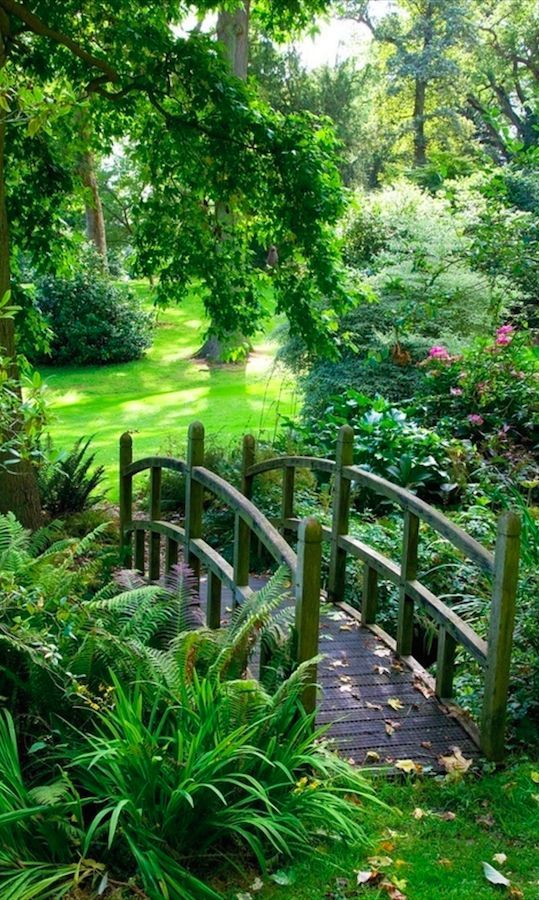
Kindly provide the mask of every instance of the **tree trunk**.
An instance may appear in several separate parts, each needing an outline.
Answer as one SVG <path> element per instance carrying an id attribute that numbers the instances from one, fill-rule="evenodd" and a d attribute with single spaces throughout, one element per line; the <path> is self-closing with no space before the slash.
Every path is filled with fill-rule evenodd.
<path id="1" fill-rule="evenodd" d="M 24 460 L 8 467 L 4 464 L 8 455 L 0 449 L 0 513 L 13 512 L 22 524 L 31 529 L 37 528 L 41 523 L 41 507 L 35 470 L 30 462 Z M 4 297 L 11 285 L 9 233 L 6 200 L 5 165 L 6 112 L 0 108 L 0 298 Z M 0 316 L 0 354 L 7 359 L 6 366 L 10 377 L 18 377 L 18 370 L 16 358 L 14 320 Z M 0 71 L 6 63 L 5 45 L 8 24 L 4 16 L 0 16 Z M 20 427 L 20 423 L 15 421 L 10 425 L 15 432 Z"/>
<path id="2" fill-rule="evenodd" d="M 79 166 L 81 180 L 89 195 L 85 203 L 86 221 L 86 231 L 88 240 L 94 245 L 101 261 L 103 271 L 108 273 L 108 265 L 106 233 L 103 208 L 95 172 L 95 161 L 92 153 L 88 150 L 83 154 Z"/>
<path id="3" fill-rule="evenodd" d="M 422 167 L 426 165 L 427 161 L 427 141 L 425 131 L 425 111 L 426 89 L 426 83 L 416 77 L 415 85 L 413 117 L 414 139 L 414 167 Z"/>
<path id="4" fill-rule="evenodd" d="M 224 50 L 227 59 L 234 74 L 242 80 L 246 80 L 248 71 L 249 51 L 249 26 L 250 0 L 246 1 L 233 12 L 222 10 L 218 13 L 217 28 L 217 37 Z M 230 362 L 229 351 L 234 355 L 234 347 L 241 348 L 250 348 L 250 342 L 241 334 L 232 333 L 221 339 L 213 332 L 211 326 L 204 344 L 194 355 L 194 359 L 203 359 L 213 362 Z M 216 217 L 224 222 L 231 217 L 226 211 L 223 204 L 217 204 Z M 237 362 L 244 362 L 249 350 L 238 353 Z"/>

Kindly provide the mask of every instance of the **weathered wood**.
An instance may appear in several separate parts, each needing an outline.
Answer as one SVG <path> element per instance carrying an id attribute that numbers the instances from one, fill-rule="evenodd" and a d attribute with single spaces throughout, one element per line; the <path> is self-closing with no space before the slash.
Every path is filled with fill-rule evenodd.
<path id="1" fill-rule="evenodd" d="M 233 559 L 234 561 L 234 578 L 236 585 L 241 586 L 249 585 L 250 540 L 251 534 L 249 526 L 241 517 L 238 511 L 235 516 L 234 543 Z"/>
<path id="2" fill-rule="evenodd" d="M 142 530 L 135 530 L 135 568 L 141 575 L 145 575 L 145 532 Z"/>
<path id="3" fill-rule="evenodd" d="M 404 509 L 414 514 L 449 541 L 469 559 L 481 568 L 490 573 L 494 573 L 494 557 L 489 551 L 462 529 L 449 520 L 441 513 L 405 489 L 357 466 L 350 466 L 343 469 L 343 477 L 359 483 L 380 495 L 384 496 L 398 504 Z"/>
<path id="4" fill-rule="evenodd" d="M 338 539 L 339 546 L 346 550 L 346 552 L 362 561 L 376 570 L 383 579 L 397 585 L 400 583 L 401 574 L 401 570 L 399 565 L 361 541 L 348 535 L 341 535 Z"/>
<path id="5" fill-rule="evenodd" d="M 232 593 L 232 597 L 241 602 L 246 600 L 251 596 L 253 592 L 249 586 L 239 586 L 235 585 L 233 567 L 223 558 L 221 554 L 201 538 L 199 539 L 193 539 L 190 543 L 190 552 L 200 560 L 209 572 L 213 572 Z"/>
<path id="6" fill-rule="evenodd" d="M 403 548 L 402 553 L 398 619 L 397 628 L 397 652 L 404 656 L 411 655 L 413 636 L 414 601 L 407 589 L 407 582 L 416 578 L 417 570 L 417 559 L 419 532 L 419 518 L 407 509 L 404 516 Z"/>
<path id="7" fill-rule="evenodd" d="M 376 570 L 369 565 L 365 565 L 363 572 L 362 609 L 362 621 L 364 625 L 373 624 L 376 618 L 378 593 L 378 574 Z"/>
<path id="8" fill-rule="evenodd" d="M 132 518 L 132 505 L 133 501 L 132 482 L 132 477 L 127 471 L 132 461 L 133 450 L 132 445 L 132 438 L 130 432 L 126 432 L 121 435 L 119 443 L 119 508 L 120 552 L 123 564 L 129 569 L 132 564 L 132 543 L 130 534 L 126 529 Z"/>
<path id="9" fill-rule="evenodd" d="M 150 468 L 150 518 L 152 522 L 159 520 L 161 507 L 161 468 L 155 467 Z M 161 541 L 159 532 L 152 530 L 150 535 L 149 550 L 149 577 L 151 581 L 157 581 L 160 576 L 160 559 Z"/>
<path id="10" fill-rule="evenodd" d="M 297 663 L 300 664 L 314 658 L 318 654 L 319 632 L 321 574 L 321 530 L 320 523 L 311 517 L 302 521 L 298 534 L 298 551 L 296 577 L 295 606 L 295 623 L 297 638 Z M 302 703 L 307 712 L 312 712 L 316 707 L 316 665 L 314 664 L 309 668 L 308 681 L 302 693 Z"/>
<path id="11" fill-rule="evenodd" d="M 167 574 L 174 566 L 178 565 L 179 549 L 178 541 L 170 537 L 167 537 L 166 542 L 166 551 L 165 566 Z"/>
<path id="12" fill-rule="evenodd" d="M 287 467 L 301 468 L 332 473 L 335 468 L 335 462 L 331 460 L 327 459 L 308 456 L 284 456 L 262 461 L 251 466 L 248 470 L 248 475 L 253 476 L 266 472 Z"/>
<path id="13" fill-rule="evenodd" d="M 135 532 L 140 530 L 149 532 L 153 531 L 170 538 L 178 543 L 185 543 L 185 530 L 181 526 L 165 521 L 152 521 L 148 519 L 136 519 L 129 524 L 128 531 Z"/>
<path id="14" fill-rule="evenodd" d="M 436 673 L 436 695 L 441 699 L 450 699 L 453 695 L 453 685 L 455 666 L 455 656 L 457 643 L 452 635 L 443 625 L 438 632 L 438 643 Z"/>
<path id="15" fill-rule="evenodd" d="M 457 642 L 461 644 L 483 667 L 486 663 L 487 647 L 486 641 L 477 635 L 475 631 L 449 607 L 416 579 L 407 583 L 407 593 L 415 601 L 420 604 L 423 608 L 436 622 L 447 630 Z"/>
<path id="16" fill-rule="evenodd" d="M 206 612 L 207 626 L 212 629 L 216 629 L 220 628 L 221 620 L 221 606 L 222 584 L 221 580 L 211 569 L 208 573 L 207 594 L 207 608 Z"/>
<path id="17" fill-rule="evenodd" d="M 187 465 L 185 461 L 176 458 L 157 456 L 151 456 L 132 462 L 126 469 L 126 474 L 134 475 L 142 471 L 152 468 L 161 468 L 174 470 L 182 472 L 186 471 Z"/>
<path id="18" fill-rule="evenodd" d="M 190 542 L 194 539 L 202 538 L 203 502 L 203 485 L 194 478 L 194 468 L 204 464 L 204 426 L 199 422 L 194 422 L 189 426 L 188 437 L 186 484 L 185 513 L 185 556 L 198 585 L 200 577 L 200 562 L 197 556 L 193 555 L 190 549 Z"/>
<path id="19" fill-rule="evenodd" d="M 286 528 L 286 520 L 293 517 L 294 513 L 294 499 L 295 477 L 295 470 L 293 466 L 286 466 L 283 470 L 282 497 L 281 502 L 281 509 L 282 531 L 283 536 L 289 543 L 292 532 Z"/>
<path id="20" fill-rule="evenodd" d="M 296 565 L 296 555 L 277 530 L 266 518 L 263 513 L 259 510 L 235 488 L 219 476 L 203 467 L 196 467 L 193 471 L 193 479 L 228 504 L 234 511 L 239 513 L 241 517 L 250 527 L 253 533 L 258 536 L 263 544 L 277 562 L 287 565 L 292 572 Z"/>
<path id="21" fill-rule="evenodd" d="M 519 516 L 513 512 L 505 512 L 499 520 L 495 556 L 495 570 L 488 637 L 488 646 L 484 693 L 481 721 L 481 747 L 486 756 L 493 761 L 499 761 L 504 757 L 505 741 L 505 726 L 513 633 L 514 625 L 519 563 L 521 522 Z"/>
<path id="22" fill-rule="evenodd" d="M 347 554 L 338 541 L 339 536 L 348 533 L 351 481 L 343 477 L 342 473 L 343 467 L 353 464 L 353 455 L 354 433 L 350 426 L 344 425 L 339 430 L 337 446 L 333 493 L 332 536 L 330 554 L 328 582 L 328 597 L 333 602 L 338 602 L 344 600 Z"/>

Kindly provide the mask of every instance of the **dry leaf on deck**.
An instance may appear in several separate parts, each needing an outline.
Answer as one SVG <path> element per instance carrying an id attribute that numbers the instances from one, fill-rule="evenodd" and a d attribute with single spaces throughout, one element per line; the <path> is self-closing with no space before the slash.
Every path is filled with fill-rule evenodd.
<path id="1" fill-rule="evenodd" d="M 392 709 L 396 710 L 400 710 L 404 708 L 404 704 L 402 702 L 399 698 L 391 698 L 387 700 L 387 705 L 391 707 Z"/>
<path id="2" fill-rule="evenodd" d="M 370 762 L 376 762 L 380 760 L 380 754 L 373 750 L 368 750 L 365 756 L 365 761 Z"/>
<path id="3" fill-rule="evenodd" d="M 452 773 L 465 774 L 469 769 L 473 761 L 472 759 L 466 759 L 458 747 L 453 747 L 451 755 L 443 756 L 439 756 L 439 761 L 447 773 Z"/>
<path id="4" fill-rule="evenodd" d="M 411 759 L 400 759 L 395 762 L 395 768 L 408 774 L 414 773 L 419 774 L 423 771 L 423 767 Z"/>

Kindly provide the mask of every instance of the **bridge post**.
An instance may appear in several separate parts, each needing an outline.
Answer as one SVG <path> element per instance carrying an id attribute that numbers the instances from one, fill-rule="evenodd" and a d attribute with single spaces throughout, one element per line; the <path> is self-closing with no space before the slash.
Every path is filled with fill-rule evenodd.
<path id="1" fill-rule="evenodd" d="M 200 577 L 200 560 L 189 551 L 190 540 L 202 538 L 203 497 L 203 486 L 193 479 L 192 474 L 193 467 L 204 466 L 204 425 L 199 422 L 193 422 L 189 427 L 188 435 L 185 510 L 185 558 L 195 577 L 198 589 Z"/>
<path id="2" fill-rule="evenodd" d="M 320 608 L 322 531 L 320 523 L 314 517 L 308 517 L 300 523 L 298 532 L 295 622 L 297 637 L 297 663 L 300 664 L 314 658 L 318 654 Z M 309 669 L 307 682 L 302 694 L 302 703 L 307 713 L 313 712 L 316 706 L 316 687 L 317 667 L 314 663 Z"/>
<path id="3" fill-rule="evenodd" d="M 493 761 L 499 761 L 503 758 L 505 749 L 505 725 L 513 633 L 518 582 L 518 572 L 520 549 L 520 536 L 521 524 L 519 516 L 513 512 L 507 511 L 500 517 L 496 541 L 494 578 L 489 629 L 483 705 L 481 720 L 481 747 L 486 756 Z"/>
<path id="4" fill-rule="evenodd" d="M 152 466 L 150 470 L 150 520 L 153 522 L 159 520 L 161 509 L 161 468 L 157 466 Z M 149 577 L 151 581 L 158 581 L 160 574 L 160 563 L 161 537 L 159 533 L 155 532 L 151 532 L 149 538 Z"/>
<path id="5" fill-rule="evenodd" d="M 251 500 L 252 496 L 253 476 L 247 474 L 248 469 L 255 464 L 255 455 L 256 445 L 255 438 L 250 433 L 243 436 L 242 453 L 241 484 L 241 491 L 247 499 Z"/>
<path id="6" fill-rule="evenodd" d="M 283 536 L 287 541 L 294 533 L 285 527 L 285 523 L 288 518 L 292 518 L 294 514 L 295 466 L 284 466 L 283 471 L 282 499 L 281 506 L 282 532 Z"/>
<path id="7" fill-rule="evenodd" d="M 351 483 L 350 479 L 344 478 L 342 474 L 342 468 L 353 464 L 353 453 L 354 433 L 351 426 L 344 425 L 339 430 L 336 454 L 336 460 L 333 495 L 332 527 L 328 583 L 328 597 L 333 602 L 340 602 L 344 600 L 347 552 L 338 546 L 338 537 L 348 532 Z"/>
<path id="8" fill-rule="evenodd" d="M 130 432 L 126 432 L 121 435 L 119 442 L 119 504 L 120 552 L 124 565 L 129 569 L 132 564 L 132 539 L 126 532 L 126 528 L 132 520 L 132 475 L 125 475 L 125 469 L 133 462 L 133 455 L 132 438 Z"/>
<path id="9" fill-rule="evenodd" d="M 413 635 L 414 600 L 407 594 L 406 583 L 416 578 L 419 534 L 419 520 L 418 516 L 406 509 L 404 518 L 403 544 L 401 566 L 400 591 L 396 645 L 397 653 L 401 656 L 410 656 L 412 651 Z"/>
<path id="10" fill-rule="evenodd" d="M 236 585 L 245 586 L 249 584 L 250 562 L 251 532 L 249 525 L 241 518 L 240 514 L 236 512 L 235 521 L 234 546 L 233 558 L 234 578 Z M 255 438 L 248 434 L 243 437 L 242 452 L 241 481 L 241 492 L 249 499 L 251 498 L 253 477 L 246 474 L 248 470 L 254 463 L 255 455 Z M 236 598 L 233 598 L 233 606 L 236 606 Z"/>

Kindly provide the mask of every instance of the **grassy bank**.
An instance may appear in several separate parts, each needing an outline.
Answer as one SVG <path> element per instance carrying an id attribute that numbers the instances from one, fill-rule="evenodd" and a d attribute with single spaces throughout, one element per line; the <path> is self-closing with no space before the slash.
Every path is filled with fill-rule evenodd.
<path id="1" fill-rule="evenodd" d="M 116 498 L 117 441 L 122 431 L 134 430 L 136 455 L 156 453 L 172 441 L 180 446 L 184 442 L 189 423 L 198 418 L 205 424 L 208 435 L 225 444 L 249 431 L 255 434 L 271 435 L 277 426 L 279 413 L 289 415 L 295 407 L 296 397 L 293 383 L 287 374 L 275 368 L 274 359 L 275 346 L 267 336 L 256 341 L 254 351 L 246 366 L 210 366 L 190 358 L 200 346 L 206 325 L 202 305 L 196 296 L 190 296 L 179 306 L 160 311 L 152 347 L 143 359 L 118 365 L 81 367 L 75 366 L 41 368 L 48 387 L 54 418 L 50 431 L 57 449 L 68 449 L 80 435 L 95 435 L 94 442 L 98 460 L 107 467 L 111 500 Z M 135 285 L 140 295 L 148 299 L 148 288 L 144 285 Z"/>
<path id="2" fill-rule="evenodd" d="M 367 809 L 363 818 L 366 832 L 373 839 L 368 847 L 342 846 L 329 852 L 322 842 L 307 861 L 280 870 L 275 876 L 280 885 L 268 875 L 256 881 L 254 876 L 247 876 L 240 887 L 226 894 L 227 900 L 239 897 L 255 900 L 345 900 L 352 897 L 367 900 L 432 900 L 438 896 L 448 900 L 492 900 L 500 896 L 535 900 L 539 895 L 539 767 L 522 764 L 503 772 L 485 775 L 479 779 L 469 775 L 458 784 L 429 778 L 401 783 L 381 780 L 377 793 L 392 809 Z M 510 881 L 510 887 L 496 886 L 486 879 L 482 862 L 490 864 Z M 358 873 L 380 872 L 366 884 L 358 885 Z"/>

